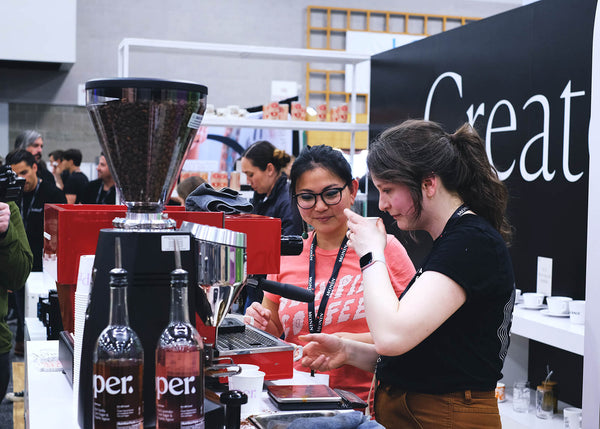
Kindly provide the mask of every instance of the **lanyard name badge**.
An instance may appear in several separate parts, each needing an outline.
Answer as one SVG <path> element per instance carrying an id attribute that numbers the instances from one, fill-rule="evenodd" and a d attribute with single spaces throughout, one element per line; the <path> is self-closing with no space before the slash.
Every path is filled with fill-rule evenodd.
<path id="1" fill-rule="evenodd" d="M 317 314 L 315 316 L 315 306 L 314 301 L 308 303 L 308 321 L 310 333 L 320 333 L 323 325 L 324 315 L 328 300 L 332 293 L 344 258 L 348 248 L 347 243 L 348 239 L 345 235 L 340 247 L 334 264 L 333 270 L 325 291 L 322 297 Z M 312 241 L 310 249 L 308 290 L 314 292 L 315 286 L 315 251 L 317 244 L 317 238 L 315 233 Z"/>

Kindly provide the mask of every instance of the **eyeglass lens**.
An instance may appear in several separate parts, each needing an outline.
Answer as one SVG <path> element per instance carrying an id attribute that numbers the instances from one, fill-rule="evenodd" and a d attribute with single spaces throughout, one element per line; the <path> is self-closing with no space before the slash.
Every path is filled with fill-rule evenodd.
<path id="1" fill-rule="evenodd" d="M 305 193 L 297 194 L 296 197 L 298 206 L 304 209 L 309 209 L 315 206 L 317 201 L 317 196 L 320 196 L 323 201 L 326 205 L 334 205 L 338 204 L 341 200 L 342 191 L 347 186 L 340 188 L 333 188 L 327 189 L 320 193 Z"/>

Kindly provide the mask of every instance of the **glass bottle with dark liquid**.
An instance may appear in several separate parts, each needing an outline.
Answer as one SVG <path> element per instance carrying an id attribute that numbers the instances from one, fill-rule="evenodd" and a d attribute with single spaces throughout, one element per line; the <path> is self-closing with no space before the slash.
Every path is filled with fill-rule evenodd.
<path id="1" fill-rule="evenodd" d="M 187 281 L 187 271 L 177 267 L 171 274 L 171 293 L 170 322 L 161 334 L 156 351 L 156 399 L 157 429 L 204 429 L 204 394 L 203 343 L 197 331 L 189 320 Z M 178 253 L 176 249 L 175 254 L 177 259 Z M 177 261 L 176 266 L 181 267 Z"/>
<path id="2" fill-rule="evenodd" d="M 93 357 L 93 392 L 94 396 L 93 419 L 95 429 L 142 429 L 144 421 L 143 410 L 143 347 L 136 333 L 130 328 L 129 323 L 127 304 L 127 271 L 121 268 L 114 268 L 110 273 L 110 303 L 109 324 L 101 333 L 97 341 Z M 117 267 L 120 267 L 120 256 L 117 256 Z M 115 246 L 119 255 L 120 251 L 118 242 Z"/>

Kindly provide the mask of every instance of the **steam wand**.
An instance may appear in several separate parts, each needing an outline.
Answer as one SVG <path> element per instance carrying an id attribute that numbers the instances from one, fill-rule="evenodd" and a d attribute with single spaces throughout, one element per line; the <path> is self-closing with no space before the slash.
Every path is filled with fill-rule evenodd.
<path id="1" fill-rule="evenodd" d="M 249 286 L 259 290 L 262 290 L 276 294 L 288 299 L 303 302 L 310 302 L 314 301 L 314 292 L 308 290 L 294 285 L 267 280 L 258 276 L 248 276 L 246 282 L 246 286 Z"/>

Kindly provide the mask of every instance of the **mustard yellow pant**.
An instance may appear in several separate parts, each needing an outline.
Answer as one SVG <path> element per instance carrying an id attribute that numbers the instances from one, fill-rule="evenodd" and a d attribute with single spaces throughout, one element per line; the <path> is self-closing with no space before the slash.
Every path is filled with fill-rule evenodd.
<path id="1" fill-rule="evenodd" d="M 377 388 L 375 395 L 375 416 L 377 421 L 388 429 L 494 429 L 502 427 L 494 391 L 463 391 L 444 394 L 428 394 L 407 392 L 391 386 L 380 384 Z"/>

